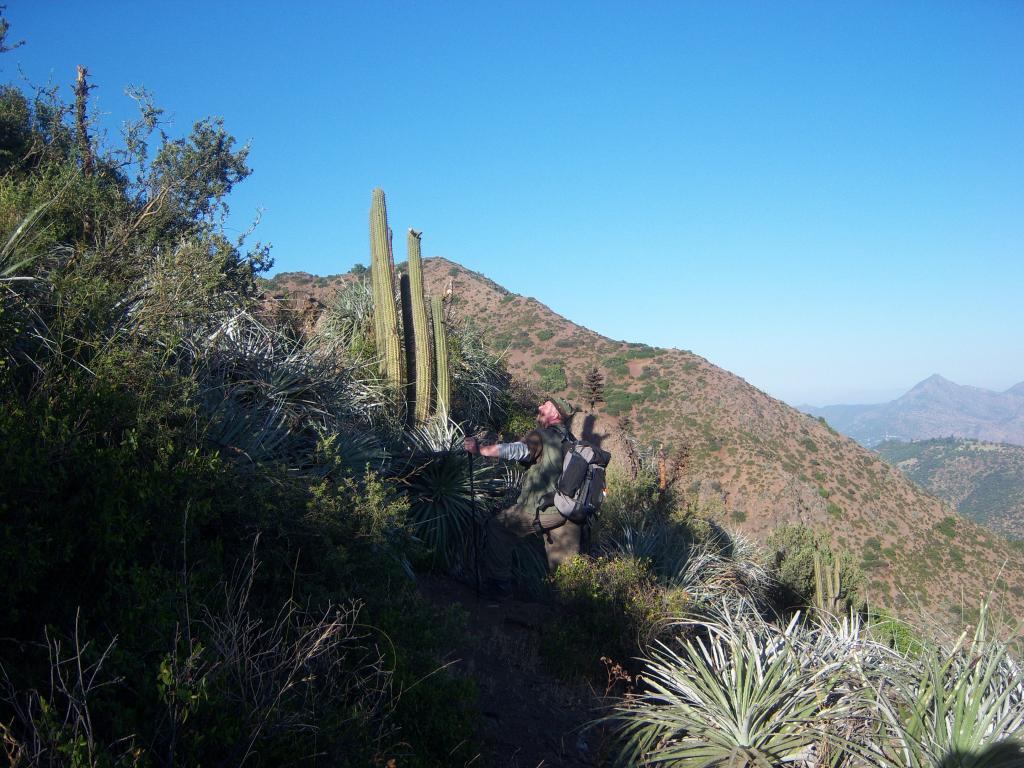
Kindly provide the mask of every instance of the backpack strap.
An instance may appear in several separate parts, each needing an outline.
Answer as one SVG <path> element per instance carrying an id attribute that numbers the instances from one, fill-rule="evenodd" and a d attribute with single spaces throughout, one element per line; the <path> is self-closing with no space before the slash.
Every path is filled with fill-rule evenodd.
<path id="1" fill-rule="evenodd" d="M 568 518 L 561 517 L 561 521 L 545 527 L 541 522 L 540 517 L 542 511 L 554 505 L 554 494 L 552 491 L 541 498 L 541 503 L 537 505 L 533 525 L 535 531 L 547 540 L 550 545 L 553 541 L 550 532 L 563 526 L 569 522 Z"/>
<path id="2" fill-rule="evenodd" d="M 566 425 L 562 424 L 557 424 L 550 427 L 560 434 L 563 447 L 567 443 L 571 445 L 579 442 Z"/>

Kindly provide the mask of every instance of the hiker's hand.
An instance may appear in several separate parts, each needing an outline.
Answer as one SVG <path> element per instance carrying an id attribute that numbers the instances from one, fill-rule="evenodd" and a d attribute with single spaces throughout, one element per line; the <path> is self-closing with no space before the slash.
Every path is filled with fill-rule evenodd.
<path id="1" fill-rule="evenodd" d="M 466 437 L 464 440 L 464 449 L 469 453 L 474 454 L 479 453 L 479 448 L 478 441 L 473 437 Z"/>

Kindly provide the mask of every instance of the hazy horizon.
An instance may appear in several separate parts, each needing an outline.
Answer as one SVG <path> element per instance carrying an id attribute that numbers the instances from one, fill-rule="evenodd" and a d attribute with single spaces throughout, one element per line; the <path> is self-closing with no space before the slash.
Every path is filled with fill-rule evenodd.
<path id="1" fill-rule="evenodd" d="M 366 215 L 373 186 L 385 188 L 394 230 L 422 229 L 424 253 L 446 256 L 608 337 L 692 350 L 792 405 L 889 401 L 936 371 L 955 382 L 1002 390 L 1024 379 L 1020 338 L 1024 315 L 1024 3 L 699 4 L 446 4 L 442 6 L 310 3 L 286 10 L 257 4 L 184 2 L 166 6 L 113 1 L 89 6 L 13 0 L 6 5 L 11 39 L 28 43 L 0 58 L 6 75 L 60 83 L 67 97 L 77 64 L 89 66 L 101 128 L 113 135 L 135 106 L 121 93 L 127 84 L 146 85 L 168 113 L 171 135 L 182 135 L 202 116 L 221 115 L 229 132 L 251 142 L 253 175 L 232 194 L 230 230 L 243 233 L 261 206 L 266 210 L 255 237 L 273 243 L 277 271 L 342 272 L 368 259 Z"/>
<path id="2" fill-rule="evenodd" d="M 929 377 L 925 376 L 918 380 L 912 382 L 901 388 L 879 389 L 862 389 L 851 387 L 845 390 L 835 390 L 839 394 L 836 398 L 818 402 L 794 400 L 782 398 L 787 403 L 794 406 L 808 406 L 820 408 L 831 405 L 869 405 L 885 403 L 896 399 L 905 394 L 916 385 Z M 971 381 L 957 381 L 947 376 L 942 376 L 959 385 L 970 386 L 1000 393 L 1006 391 L 1021 381 L 1014 381 L 1004 386 L 1000 385 L 986 385 L 975 383 Z"/>

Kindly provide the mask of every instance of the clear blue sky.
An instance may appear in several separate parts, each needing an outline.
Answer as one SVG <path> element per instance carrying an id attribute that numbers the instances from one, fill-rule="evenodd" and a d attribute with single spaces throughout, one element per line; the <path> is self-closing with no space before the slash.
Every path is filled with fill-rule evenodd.
<path id="1" fill-rule="evenodd" d="M 29 43 L 0 60 L 6 80 L 22 70 L 35 81 L 72 82 L 76 63 L 89 66 L 106 123 L 115 128 L 132 107 L 121 91 L 128 83 L 149 87 L 183 134 L 197 117 L 220 114 L 236 137 L 251 139 L 254 173 L 233 196 L 232 226 L 243 230 L 258 206 L 266 208 L 258 236 L 273 243 L 277 270 L 336 274 L 368 259 L 366 219 L 372 186 L 386 189 L 394 232 L 423 229 L 425 254 L 449 257 L 612 338 L 691 349 L 790 403 L 886 400 L 936 371 L 960 383 L 1003 389 L 1024 378 L 1024 2 L 583 3 L 453 2 L 246 3 L 7 0 L 12 35 Z"/>

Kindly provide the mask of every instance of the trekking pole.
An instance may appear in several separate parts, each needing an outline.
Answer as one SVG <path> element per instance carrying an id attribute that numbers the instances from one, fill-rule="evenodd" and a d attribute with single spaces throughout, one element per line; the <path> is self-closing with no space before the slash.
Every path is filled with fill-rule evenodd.
<path id="1" fill-rule="evenodd" d="M 476 598 L 480 599 L 481 589 L 480 569 L 479 556 L 479 543 L 480 535 L 478 513 L 475 492 L 475 482 L 473 460 L 473 453 L 467 451 L 471 500 L 471 508 L 473 519 L 473 549 L 475 582 Z"/>

